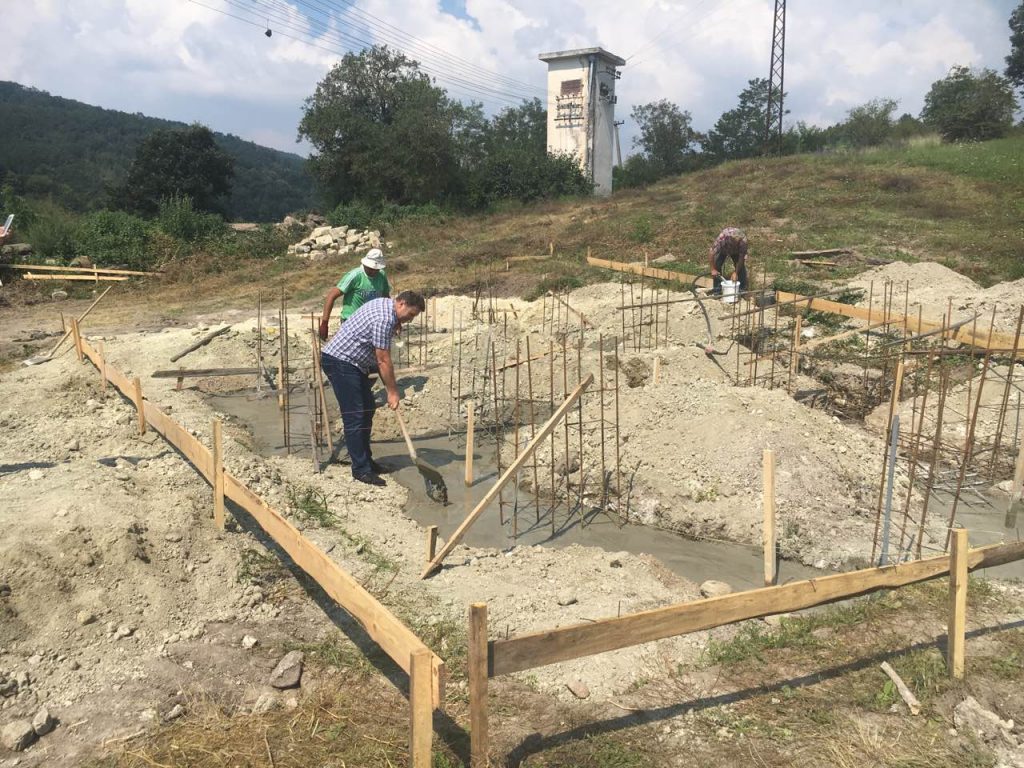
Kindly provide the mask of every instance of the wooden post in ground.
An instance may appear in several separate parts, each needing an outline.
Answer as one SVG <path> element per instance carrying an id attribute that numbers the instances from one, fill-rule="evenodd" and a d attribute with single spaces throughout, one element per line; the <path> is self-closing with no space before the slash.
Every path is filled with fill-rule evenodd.
<path id="1" fill-rule="evenodd" d="M 108 385 L 108 379 L 106 369 L 105 346 L 102 342 L 97 343 L 100 360 L 101 388 L 104 393 L 106 392 Z"/>
<path id="2" fill-rule="evenodd" d="M 438 536 L 438 526 L 432 525 L 427 528 L 427 562 L 429 563 L 433 560 L 436 553 L 436 547 Z"/>
<path id="3" fill-rule="evenodd" d="M 773 586 L 776 582 L 777 575 L 776 542 L 776 518 L 774 476 L 775 463 L 773 450 L 767 448 L 763 453 L 763 509 L 764 515 L 763 534 L 764 580 L 765 586 Z"/>
<path id="4" fill-rule="evenodd" d="M 473 467 L 475 403 L 472 399 L 466 402 L 467 414 L 467 436 L 465 462 L 465 484 L 467 487 L 473 485 Z"/>
<path id="5" fill-rule="evenodd" d="M 660 375 L 661 363 L 660 356 L 655 355 L 653 362 L 653 383 L 658 384 L 660 380 Z"/>
<path id="6" fill-rule="evenodd" d="M 409 748 L 411 768 L 431 768 L 432 764 L 433 711 L 432 698 L 432 676 L 431 653 L 426 647 L 411 652 L 409 693 L 410 703 L 410 727 Z"/>
<path id="7" fill-rule="evenodd" d="M 214 508 L 214 521 L 218 530 L 223 531 L 225 527 L 224 482 L 222 422 L 218 419 L 214 419 L 212 424 L 213 430 L 213 486 Z"/>
<path id="8" fill-rule="evenodd" d="M 146 422 L 142 389 L 141 382 L 139 377 L 134 377 L 133 384 L 134 399 L 138 414 L 139 436 L 144 435 L 146 431 Z"/>
<path id="9" fill-rule="evenodd" d="M 71 322 L 72 326 L 72 330 L 73 340 L 77 358 L 80 363 L 83 362 L 83 355 L 80 332 L 77 318 L 72 318 Z"/>
<path id="10" fill-rule="evenodd" d="M 968 559 L 969 547 L 967 530 L 961 528 L 952 532 L 950 563 L 950 592 L 949 617 L 947 635 L 947 667 L 951 678 L 962 679 L 964 675 L 965 655 L 965 635 L 968 577 Z"/>
<path id="11" fill-rule="evenodd" d="M 489 762 L 488 758 L 489 748 L 487 697 L 488 693 L 488 640 L 487 607 L 486 603 L 473 603 L 470 608 L 468 662 L 470 721 L 471 768 L 488 768 Z"/>

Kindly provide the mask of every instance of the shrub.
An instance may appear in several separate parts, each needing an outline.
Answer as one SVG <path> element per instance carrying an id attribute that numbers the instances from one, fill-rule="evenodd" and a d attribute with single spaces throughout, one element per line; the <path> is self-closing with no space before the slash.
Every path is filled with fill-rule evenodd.
<path id="1" fill-rule="evenodd" d="M 123 265 L 132 268 L 148 268 L 155 265 L 156 253 L 151 247 L 151 231 L 146 221 L 136 216 L 120 211 L 103 210 L 86 215 L 81 221 L 77 234 L 77 238 L 80 251 L 98 265 Z"/>
<path id="2" fill-rule="evenodd" d="M 157 217 L 157 223 L 160 230 L 174 238 L 190 243 L 205 239 L 223 230 L 223 219 L 217 214 L 206 213 L 196 210 L 191 197 L 183 195 L 174 195 L 161 200 Z"/>
<path id="3" fill-rule="evenodd" d="M 345 226 L 358 229 L 367 229 L 370 225 L 376 212 L 375 208 L 369 204 L 359 200 L 355 200 L 349 203 L 341 203 L 327 215 L 328 222 L 333 226 Z"/>
<path id="4" fill-rule="evenodd" d="M 31 223 L 26 227 L 22 227 L 24 239 L 31 243 L 35 254 L 44 258 L 65 260 L 74 257 L 77 249 L 76 222 L 72 215 L 54 205 L 43 205 L 30 219 Z"/>

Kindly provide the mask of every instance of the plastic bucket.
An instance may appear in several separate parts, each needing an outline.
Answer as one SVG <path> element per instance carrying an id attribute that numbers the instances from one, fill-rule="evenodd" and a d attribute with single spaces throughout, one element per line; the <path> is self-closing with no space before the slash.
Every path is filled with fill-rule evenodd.
<path id="1" fill-rule="evenodd" d="M 722 303 L 727 304 L 732 304 L 738 302 L 739 285 L 739 281 L 725 280 L 723 279 L 721 283 L 722 291 Z"/>

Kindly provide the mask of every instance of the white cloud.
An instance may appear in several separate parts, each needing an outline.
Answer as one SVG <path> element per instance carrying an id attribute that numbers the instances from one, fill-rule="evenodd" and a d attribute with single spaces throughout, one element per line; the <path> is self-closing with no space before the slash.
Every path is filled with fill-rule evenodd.
<path id="1" fill-rule="evenodd" d="M 440 0 L 361 0 L 356 7 L 378 19 L 353 14 L 332 20 L 325 30 L 319 8 L 346 9 L 346 3 L 273 0 L 272 38 L 263 36 L 265 18 L 256 17 L 254 27 L 223 14 L 242 15 L 256 3 L 200 0 L 222 14 L 185 0 L 23 0 L 4 9 L 4 44 L 0 48 L 0 77 L 106 107 L 176 119 L 204 121 L 212 127 L 291 150 L 302 103 L 346 47 L 340 34 L 381 41 L 405 49 L 448 85 L 454 98 L 483 100 L 489 111 L 531 95 L 544 95 L 545 65 L 535 57 L 542 51 L 598 45 L 629 59 L 619 86 L 619 118 L 627 118 L 632 106 L 665 97 L 693 113 L 695 126 L 705 130 L 729 107 L 750 78 L 767 76 L 773 4 L 770 0 L 598 0 L 466 0 L 464 19 L 443 11 Z M 786 72 L 788 119 L 822 123 L 841 119 L 848 109 L 876 97 L 898 98 L 901 111 L 918 112 L 930 84 L 956 63 L 1001 69 L 1008 46 L 1007 18 L 1018 0 L 862 0 L 852 7 L 846 0 L 818 0 L 789 7 Z M 627 121 L 622 146 L 628 147 L 634 129 Z"/>

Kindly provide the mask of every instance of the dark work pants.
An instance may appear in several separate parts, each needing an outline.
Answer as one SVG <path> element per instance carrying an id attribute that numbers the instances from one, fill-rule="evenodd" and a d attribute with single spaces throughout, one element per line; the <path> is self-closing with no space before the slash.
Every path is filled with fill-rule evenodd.
<path id="1" fill-rule="evenodd" d="M 713 278 L 713 294 L 720 295 L 722 291 L 721 285 L 722 279 L 721 275 L 726 259 L 730 257 L 726 253 L 721 253 L 716 259 L 715 266 L 720 275 Z M 737 275 L 739 283 L 739 289 L 742 293 L 748 290 L 748 276 L 746 266 L 746 260 L 744 259 L 742 264 L 737 271 Z M 736 262 L 736 256 L 732 257 L 734 267 Z"/>
<path id="2" fill-rule="evenodd" d="M 352 476 L 357 476 L 371 473 L 371 458 L 370 440 L 375 404 L 369 377 L 353 365 L 327 354 L 322 354 L 321 365 L 332 386 L 340 407 L 344 428 L 344 438 L 351 461 Z"/>

